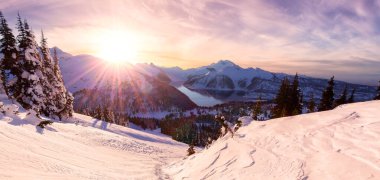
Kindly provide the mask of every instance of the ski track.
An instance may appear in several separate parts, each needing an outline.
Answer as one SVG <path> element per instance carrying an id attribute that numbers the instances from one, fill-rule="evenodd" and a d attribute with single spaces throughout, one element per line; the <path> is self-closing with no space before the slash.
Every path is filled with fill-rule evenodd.
<path id="1" fill-rule="evenodd" d="M 5 116 L 0 117 L 0 170 L 0 179 L 170 179 L 170 176 L 162 171 L 162 167 L 168 163 L 179 159 L 185 156 L 188 145 L 174 141 L 169 137 L 157 134 L 147 133 L 115 125 L 107 125 L 101 129 L 95 126 L 92 126 L 94 119 L 83 115 L 75 114 L 75 118 L 70 121 L 77 122 L 78 126 L 71 122 L 55 122 L 47 128 L 44 129 L 36 128 L 36 124 L 39 120 L 26 115 L 26 112 L 21 111 L 18 115 L 9 117 Z M 125 135 L 126 132 L 132 135 L 141 137 L 138 139 Z M 157 142 L 151 141 L 151 139 L 157 139 Z"/>

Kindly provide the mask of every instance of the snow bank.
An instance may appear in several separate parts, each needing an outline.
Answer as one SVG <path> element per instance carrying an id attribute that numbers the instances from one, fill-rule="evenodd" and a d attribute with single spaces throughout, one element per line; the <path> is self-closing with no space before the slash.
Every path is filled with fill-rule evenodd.
<path id="1" fill-rule="evenodd" d="M 241 117 L 237 120 L 242 122 L 242 126 L 247 126 L 253 121 L 254 121 L 251 116 L 245 116 Z"/>
<path id="2" fill-rule="evenodd" d="M 2 111 L 7 113 L 0 113 L 0 179 L 116 179 L 164 179 L 168 176 L 161 171 L 161 166 L 169 162 L 182 158 L 186 155 L 187 145 L 175 141 L 164 135 L 144 132 L 99 121 L 90 117 L 78 114 L 68 122 L 55 122 L 43 129 L 35 126 L 41 121 L 33 115 L 6 99 L 0 99 L 2 107 Z"/>
<path id="3" fill-rule="evenodd" d="M 380 101 L 366 102 L 340 106 L 334 110 L 290 117 L 276 119 L 268 121 L 255 121 L 239 129 L 233 138 L 228 135 L 217 141 L 208 149 L 165 167 L 165 172 L 177 179 L 189 178 L 194 179 L 356 179 L 380 179 L 380 110 Z M 242 120 L 249 122 L 249 118 L 244 117 Z"/>

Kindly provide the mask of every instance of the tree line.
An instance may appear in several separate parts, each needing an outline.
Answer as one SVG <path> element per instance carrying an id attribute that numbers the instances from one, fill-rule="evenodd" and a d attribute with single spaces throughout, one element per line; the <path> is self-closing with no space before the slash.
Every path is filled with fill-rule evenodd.
<path id="1" fill-rule="evenodd" d="M 299 87 L 299 79 L 297 74 L 293 77 L 293 81 L 291 84 L 287 77 L 282 80 L 280 88 L 274 101 L 274 105 L 271 114 L 272 118 L 276 118 L 295 115 L 301 114 L 303 110 L 304 104 L 302 92 Z M 333 75 L 328 82 L 326 87 L 322 93 L 322 96 L 318 105 L 313 95 L 312 95 L 310 99 L 306 104 L 307 112 L 324 111 L 330 110 L 334 108 L 343 104 L 352 103 L 355 101 L 355 89 L 352 89 L 350 94 L 348 94 L 348 87 L 346 86 L 341 94 L 336 99 L 335 97 L 334 86 L 335 84 Z M 255 120 L 260 111 L 260 102 L 253 108 L 254 116 Z M 380 100 L 380 80 L 379 82 L 379 86 L 377 89 L 377 95 L 373 98 L 376 100 Z"/>

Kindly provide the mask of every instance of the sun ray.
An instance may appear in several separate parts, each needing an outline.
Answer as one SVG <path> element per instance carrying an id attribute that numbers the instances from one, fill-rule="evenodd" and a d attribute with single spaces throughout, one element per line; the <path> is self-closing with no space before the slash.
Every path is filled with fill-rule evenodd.
<path id="1" fill-rule="evenodd" d="M 136 63 L 138 58 L 139 52 L 139 42 L 136 37 L 136 35 L 124 30 L 111 30 L 103 33 L 99 38 L 97 42 L 98 49 L 96 55 L 99 57 L 112 64 L 123 64 L 127 62 L 131 62 Z"/>

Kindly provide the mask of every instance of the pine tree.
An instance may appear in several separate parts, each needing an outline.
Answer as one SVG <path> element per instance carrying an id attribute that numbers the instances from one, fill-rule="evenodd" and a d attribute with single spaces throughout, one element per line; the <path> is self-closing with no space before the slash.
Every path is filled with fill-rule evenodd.
<path id="1" fill-rule="evenodd" d="M 299 81 L 298 74 L 296 74 L 293 80 L 293 82 L 290 90 L 289 99 L 289 104 L 287 108 L 287 114 L 290 115 L 297 115 L 302 113 L 302 95 L 301 91 L 299 87 Z"/>
<path id="2" fill-rule="evenodd" d="M 309 113 L 314 112 L 315 112 L 315 110 L 316 104 L 314 99 L 314 95 L 312 93 L 312 95 L 309 102 L 308 103 L 308 111 Z"/>
<path id="3" fill-rule="evenodd" d="M 109 113 L 110 121 L 111 123 L 115 123 L 115 116 L 113 111 L 111 109 L 110 111 L 110 115 Z"/>
<path id="4" fill-rule="evenodd" d="M 335 100 L 334 105 L 334 107 L 336 107 L 340 105 L 348 103 L 347 102 L 347 87 L 346 85 L 342 93 L 339 98 Z"/>
<path id="5" fill-rule="evenodd" d="M 43 83 L 42 81 L 43 89 L 44 93 L 46 97 L 44 102 L 45 106 L 45 108 L 41 111 L 47 116 L 52 116 L 57 110 L 56 106 L 55 105 L 55 98 L 54 98 L 56 94 L 57 93 L 55 88 L 53 85 L 57 83 L 58 83 L 56 78 L 55 77 L 53 70 L 52 58 L 50 54 L 50 51 L 47 44 L 47 40 L 44 35 L 43 31 L 41 29 L 41 46 L 40 50 L 41 52 L 43 71 L 44 69 L 43 74 L 45 77 Z"/>
<path id="6" fill-rule="evenodd" d="M 18 47 L 19 47 L 19 51 L 23 52 L 24 51 L 27 46 L 26 40 L 27 38 L 26 39 L 26 34 L 24 26 L 24 24 L 21 17 L 19 13 L 18 12 L 17 21 L 17 25 L 16 23 L 17 29 L 19 33 L 17 37 Z M 24 59 L 23 55 L 24 55 L 23 53 L 19 55 L 22 56 L 21 59 Z"/>
<path id="7" fill-rule="evenodd" d="M 21 93 L 19 85 L 21 85 L 16 82 L 20 79 L 21 73 L 18 67 L 17 63 L 18 53 L 16 45 L 16 40 L 11 30 L 8 25 L 6 20 L 1 11 L 0 12 L 0 37 L 1 35 L 0 44 L 0 52 L 2 56 L 0 65 L 1 73 L 0 73 L 3 86 L 7 95 L 12 98 L 14 97 L 18 97 Z"/>
<path id="8" fill-rule="evenodd" d="M 103 108 L 103 113 L 104 121 L 109 122 L 111 122 L 110 112 L 108 108 L 105 106 Z"/>
<path id="9" fill-rule="evenodd" d="M 57 113 L 60 119 L 65 118 L 72 117 L 74 111 L 73 110 L 73 106 L 74 98 L 72 94 L 66 90 L 62 76 L 59 66 L 59 60 L 57 55 L 56 48 L 54 48 L 54 53 L 53 58 L 54 64 L 52 69 L 55 76 L 56 81 L 53 85 L 57 91 L 55 95 L 56 108 L 59 110 L 55 113 Z"/>
<path id="10" fill-rule="evenodd" d="M 99 120 L 103 120 L 103 115 L 102 110 L 100 106 L 101 105 L 98 105 L 95 110 L 94 114 L 94 118 L 98 119 Z"/>
<path id="11" fill-rule="evenodd" d="M 328 81 L 328 85 L 324 91 L 322 95 L 322 100 L 321 98 L 320 104 L 318 108 L 319 111 L 324 111 L 333 109 L 334 95 L 334 76 Z"/>
<path id="12" fill-rule="evenodd" d="M 261 96 L 260 96 L 258 101 L 256 103 L 254 107 L 253 108 L 252 117 L 254 120 L 258 120 L 258 116 L 262 113 L 261 100 Z"/>
<path id="13" fill-rule="evenodd" d="M 21 91 L 21 96 L 16 99 L 23 107 L 27 109 L 31 109 L 35 110 L 37 114 L 40 114 L 40 110 L 44 108 L 44 100 L 45 96 L 43 91 L 43 87 L 42 83 L 47 80 L 44 80 L 43 68 L 39 52 L 37 43 L 35 42 L 35 38 L 26 20 L 18 27 L 20 36 L 19 41 L 19 49 L 20 59 L 18 60 L 20 69 L 22 72 L 20 81 Z"/>
<path id="14" fill-rule="evenodd" d="M 349 98 L 347 101 L 347 103 L 353 103 L 354 101 L 354 95 L 356 90 L 354 89 L 353 89 Z"/>
<path id="15" fill-rule="evenodd" d="M 379 80 L 379 85 L 377 90 L 377 94 L 374 99 L 375 100 L 380 100 L 380 82 Z"/>
<path id="16" fill-rule="evenodd" d="M 277 95 L 275 99 L 275 105 L 273 109 L 273 118 L 277 118 L 286 116 L 287 114 L 286 110 L 287 108 L 289 98 L 289 89 L 290 83 L 289 85 L 289 80 L 285 77 L 282 82 L 279 90 Z"/>
<path id="17" fill-rule="evenodd" d="M 17 28 L 19 33 L 17 37 L 17 42 L 18 48 L 16 48 L 16 40 L 6 22 L 6 21 L 1 12 L 0 13 L 0 30 L 1 40 L 0 51 L 3 55 L 1 61 L 1 80 L 8 96 L 12 99 L 16 99 L 24 108 L 35 110 L 38 116 L 42 113 L 53 118 L 57 116 L 61 119 L 64 117 L 71 117 L 73 113 L 73 103 L 74 99 L 72 95 L 68 92 L 64 86 L 61 73 L 58 64 L 58 60 L 54 60 L 54 64 L 47 45 L 47 41 L 42 31 L 41 47 L 38 46 L 33 33 L 26 20 L 23 21 L 18 13 L 17 24 Z"/>

